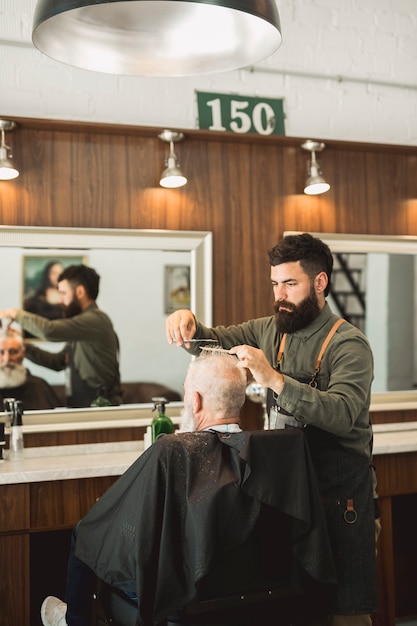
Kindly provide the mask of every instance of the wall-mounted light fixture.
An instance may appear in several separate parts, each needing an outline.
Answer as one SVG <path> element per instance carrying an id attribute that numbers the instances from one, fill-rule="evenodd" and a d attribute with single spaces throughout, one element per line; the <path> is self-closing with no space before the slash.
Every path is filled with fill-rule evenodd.
<path id="1" fill-rule="evenodd" d="M 16 125 L 14 122 L 6 120 L 0 120 L 0 130 L 1 134 L 0 151 L 0 180 L 10 180 L 15 178 L 19 176 L 19 171 L 15 167 L 11 161 L 12 155 L 10 152 L 8 155 L 8 150 L 10 150 L 10 146 L 7 145 L 5 139 L 5 132 L 10 131 L 14 129 Z"/>
<path id="2" fill-rule="evenodd" d="M 163 141 L 169 142 L 170 146 L 169 153 L 165 163 L 166 168 L 162 173 L 160 179 L 160 186 L 167 188 L 176 188 L 184 186 L 187 182 L 187 179 L 182 172 L 179 166 L 177 156 L 174 150 L 174 142 L 181 141 L 184 137 L 184 133 L 169 130 L 165 130 L 157 136 Z"/>
<path id="3" fill-rule="evenodd" d="M 38 0 L 34 15 L 32 38 L 34 44 L 41 52 L 58 61 L 84 69 L 113 74 L 148 76 L 177 76 L 198 75 L 235 69 L 253 64 L 269 56 L 278 49 L 282 41 L 280 21 L 275 0 Z"/>
<path id="4" fill-rule="evenodd" d="M 302 144 L 302 148 L 310 152 L 311 156 L 307 169 L 308 175 L 304 189 L 304 193 L 308 195 L 316 195 L 324 193 L 330 189 L 330 185 L 325 180 L 316 158 L 316 152 L 322 151 L 325 147 L 324 143 L 311 140 L 308 140 Z"/>

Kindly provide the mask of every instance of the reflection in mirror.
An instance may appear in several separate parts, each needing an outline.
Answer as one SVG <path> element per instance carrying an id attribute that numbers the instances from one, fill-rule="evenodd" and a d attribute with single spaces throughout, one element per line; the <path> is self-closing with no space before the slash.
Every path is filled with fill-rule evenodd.
<path id="1" fill-rule="evenodd" d="M 101 277 L 99 294 L 97 300 L 98 306 L 110 316 L 120 341 L 120 367 L 122 383 L 155 382 L 173 389 L 182 397 L 184 377 L 191 357 L 184 351 L 168 344 L 165 335 L 165 320 L 169 312 L 177 308 L 189 307 L 202 320 L 211 325 L 212 292 L 211 275 L 212 236 L 210 232 L 143 230 L 34 228 L 2 226 L 0 230 L 0 246 L 2 250 L 2 266 L 8 270 L 1 273 L 0 286 L 2 297 L 1 308 L 23 308 L 28 268 L 56 258 L 63 262 L 76 258 L 95 269 Z M 64 375 L 26 361 L 31 373 L 45 379 L 53 385 L 64 385 Z M 61 349 L 61 343 L 40 342 L 43 349 L 56 350 Z"/>
<path id="2" fill-rule="evenodd" d="M 417 384 L 417 331 L 415 321 L 417 306 L 417 237 L 405 236 L 383 236 L 310 233 L 326 242 L 332 251 L 334 258 L 334 267 L 331 290 L 327 300 L 333 311 L 363 330 L 370 342 L 373 351 L 375 364 L 375 375 L 372 388 L 373 393 L 416 390 Z"/>

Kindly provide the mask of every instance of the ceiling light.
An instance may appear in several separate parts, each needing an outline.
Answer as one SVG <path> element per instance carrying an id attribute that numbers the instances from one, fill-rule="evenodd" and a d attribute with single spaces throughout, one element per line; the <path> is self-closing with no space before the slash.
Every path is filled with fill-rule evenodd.
<path id="1" fill-rule="evenodd" d="M 166 168 L 162 173 L 160 179 L 160 186 L 167 188 L 176 188 L 184 186 L 187 182 L 187 178 L 183 174 L 180 168 L 174 149 L 174 142 L 181 141 L 184 137 L 183 133 L 165 130 L 157 136 L 164 141 L 169 142 L 170 148 L 168 156 L 166 160 Z"/>
<path id="2" fill-rule="evenodd" d="M 84 69 L 113 74 L 148 76 L 178 76 L 197 75 L 236 69 L 253 64 L 271 55 L 281 45 L 281 27 L 275 0 L 46 0 L 38 0 L 34 16 L 32 38 L 34 44 L 41 52 L 58 61 Z"/>
<path id="3" fill-rule="evenodd" d="M 12 158 L 12 154 L 7 152 L 10 148 L 5 141 L 5 132 L 10 131 L 14 129 L 16 125 L 14 122 L 5 120 L 0 120 L 1 141 L 0 146 L 0 180 L 10 180 L 15 178 L 19 176 L 19 172 L 14 166 L 10 159 Z"/>
<path id="4" fill-rule="evenodd" d="M 311 140 L 307 140 L 301 147 L 311 153 L 311 159 L 308 166 L 308 177 L 304 189 L 304 193 L 308 195 L 316 195 L 324 193 L 330 189 L 330 185 L 326 181 L 323 176 L 316 158 L 316 152 L 320 152 L 325 148 L 325 144 L 323 143 Z"/>

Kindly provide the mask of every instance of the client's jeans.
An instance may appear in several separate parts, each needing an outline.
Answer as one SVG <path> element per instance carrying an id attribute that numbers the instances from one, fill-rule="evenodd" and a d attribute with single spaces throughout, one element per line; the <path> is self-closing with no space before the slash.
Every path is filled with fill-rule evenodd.
<path id="1" fill-rule="evenodd" d="M 91 626 L 91 618 L 93 595 L 97 588 L 97 579 L 95 573 L 74 554 L 78 528 L 78 524 L 73 531 L 67 569 L 67 578 L 65 600 L 67 604 L 66 621 L 68 626 Z M 126 595 L 137 602 L 136 594 L 126 592 Z"/>
<path id="2" fill-rule="evenodd" d="M 77 527 L 75 527 L 72 536 L 70 553 L 68 562 L 66 592 L 65 600 L 67 604 L 66 623 L 70 626 L 90 626 L 91 618 L 91 606 L 96 584 L 96 576 L 92 570 L 75 556 L 74 552 L 77 533 Z"/>

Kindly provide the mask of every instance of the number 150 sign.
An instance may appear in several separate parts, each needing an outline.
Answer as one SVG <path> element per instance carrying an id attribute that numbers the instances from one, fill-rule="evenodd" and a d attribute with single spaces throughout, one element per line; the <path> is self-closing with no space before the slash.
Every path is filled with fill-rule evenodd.
<path id="1" fill-rule="evenodd" d="M 262 135 L 285 135 L 283 105 L 282 99 L 259 98 L 232 95 L 197 92 L 197 97 L 199 121 L 199 128 L 215 131 L 229 131 L 241 134 L 252 133 Z"/>

